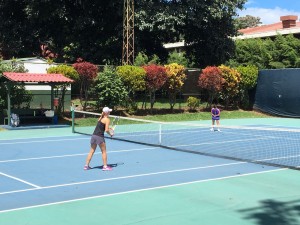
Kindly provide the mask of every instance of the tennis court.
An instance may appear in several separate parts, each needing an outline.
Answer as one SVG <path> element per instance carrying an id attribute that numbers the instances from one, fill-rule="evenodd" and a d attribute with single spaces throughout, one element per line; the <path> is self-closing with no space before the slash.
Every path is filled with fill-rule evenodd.
<path id="1" fill-rule="evenodd" d="M 285 168 L 299 166 L 300 148 L 299 121 L 291 119 L 249 119 L 247 120 L 222 120 L 222 132 L 212 132 L 205 128 L 197 129 L 181 125 L 164 124 L 165 128 L 155 133 L 152 125 L 138 129 L 136 124 L 124 126 L 132 127 L 135 132 L 130 134 L 122 130 L 122 123 L 116 127 L 116 139 L 106 138 L 109 164 L 113 167 L 113 171 L 101 171 L 101 155 L 98 149 L 91 163 L 92 169 L 88 171 L 82 170 L 89 150 L 89 136 L 71 132 L 71 128 L 8 131 L 0 133 L 0 225 L 29 225 L 92 224 L 186 224 L 227 225 L 232 224 L 247 225 L 286 224 L 291 225 L 300 224 L 300 193 L 299 171 Z M 226 124 L 235 125 L 245 125 L 250 129 L 225 129 Z M 148 145 L 135 143 L 139 137 L 148 141 Z M 170 146 L 169 149 L 155 144 L 157 140 L 163 145 Z M 130 142 L 119 140 L 126 137 Z M 272 164 L 283 164 L 281 168 Z M 265 128 L 258 131 L 257 126 Z M 202 152 L 195 152 L 200 148 Z"/>

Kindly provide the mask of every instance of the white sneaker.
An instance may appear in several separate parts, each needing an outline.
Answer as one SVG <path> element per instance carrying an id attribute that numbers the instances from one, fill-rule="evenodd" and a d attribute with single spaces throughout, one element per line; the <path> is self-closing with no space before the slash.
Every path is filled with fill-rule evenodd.
<path id="1" fill-rule="evenodd" d="M 210 131 L 214 131 L 213 127 L 212 129 L 211 127 Z"/>
<path id="2" fill-rule="evenodd" d="M 221 130 L 219 129 L 216 130 L 219 132 L 221 132 Z"/>

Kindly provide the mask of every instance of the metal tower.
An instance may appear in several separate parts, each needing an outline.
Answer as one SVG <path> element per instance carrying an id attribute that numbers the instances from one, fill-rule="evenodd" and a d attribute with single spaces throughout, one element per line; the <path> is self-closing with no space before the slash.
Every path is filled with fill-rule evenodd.
<path id="1" fill-rule="evenodd" d="M 124 5 L 123 24 L 123 41 L 122 60 L 122 64 L 125 65 L 133 65 L 134 61 L 134 0 L 124 0 Z"/>

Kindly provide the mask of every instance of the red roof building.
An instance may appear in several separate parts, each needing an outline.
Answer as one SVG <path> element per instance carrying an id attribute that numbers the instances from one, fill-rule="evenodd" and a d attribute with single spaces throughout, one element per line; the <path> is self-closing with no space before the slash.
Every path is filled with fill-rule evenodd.
<path id="1" fill-rule="evenodd" d="M 10 98 L 11 98 L 10 94 L 12 85 L 16 84 L 16 85 L 20 83 L 34 85 L 45 85 L 50 86 L 51 90 L 50 91 L 51 101 L 50 99 L 51 109 L 52 111 L 54 108 L 54 86 L 58 84 L 70 84 L 75 81 L 72 81 L 74 80 L 68 78 L 61 74 L 57 74 L 35 73 L 23 73 L 7 72 L 3 72 L 3 76 L 6 80 L 2 84 L 6 85 L 7 91 L 7 115 L 6 119 L 8 120 L 8 125 L 10 126 L 12 121 L 8 118 L 11 118 L 11 102 Z M 43 100 L 45 101 L 45 99 L 43 96 Z M 5 122 L 5 117 L 4 119 L 4 124 Z"/>
<path id="2" fill-rule="evenodd" d="M 74 81 L 73 80 L 66 77 L 61 74 L 52 74 L 32 73 L 22 73 L 8 72 L 4 72 L 3 74 L 5 78 L 6 78 L 11 81 L 18 82 L 24 82 L 24 83 L 28 82 L 47 83 L 71 83 Z"/>
<path id="3" fill-rule="evenodd" d="M 293 35 L 300 38 L 300 22 L 296 20 L 298 20 L 298 16 L 292 15 L 288 15 L 286 16 L 281 16 L 280 19 L 281 22 L 278 22 L 273 24 L 257 26 L 257 27 L 248 28 L 239 30 L 240 35 L 236 37 L 233 38 L 236 39 L 241 39 L 258 38 L 262 38 L 273 37 L 279 34 L 285 35 L 288 34 L 295 34 Z"/>

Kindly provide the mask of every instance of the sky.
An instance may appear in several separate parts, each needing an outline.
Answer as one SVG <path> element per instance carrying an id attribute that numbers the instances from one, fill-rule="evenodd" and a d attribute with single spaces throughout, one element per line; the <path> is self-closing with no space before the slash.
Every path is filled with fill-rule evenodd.
<path id="1" fill-rule="evenodd" d="M 248 0 L 248 2 L 243 6 L 247 9 L 241 10 L 243 11 L 238 12 L 239 16 L 244 16 L 249 15 L 257 17 L 260 17 L 261 19 L 262 24 L 270 24 L 278 22 L 280 22 L 280 16 L 293 15 L 297 15 L 299 21 L 300 17 L 300 0 Z"/>

